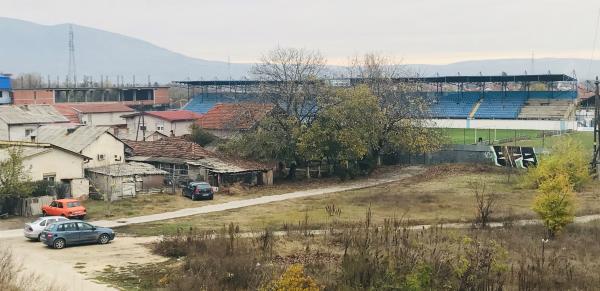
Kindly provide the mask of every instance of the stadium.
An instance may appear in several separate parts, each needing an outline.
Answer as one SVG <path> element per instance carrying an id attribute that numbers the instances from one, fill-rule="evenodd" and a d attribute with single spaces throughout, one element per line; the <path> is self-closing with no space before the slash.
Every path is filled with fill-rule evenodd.
<path id="1" fill-rule="evenodd" d="M 468 131 L 493 130 L 497 140 L 498 135 L 506 135 L 506 130 L 513 131 L 567 131 L 586 130 L 585 122 L 577 123 L 578 87 L 577 78 L 561 74 L 539 75 L 464 76 L 427 77 L 417 78 L 396 78 L 395 82 L 412 82 L 417 84 L 416 88 L 421 88 L 416 94 L 422 94 L 431 100 L 432 104 L 430 108 L 431 126 L 453 130 L 463 129 L 458 133 L 464 138 Z M 230 81 L 176 81 L 187 88 L 188 102 L 183 108 L 203 115 L 218 103 L 258 102 L 256 91 L 261 82 L 248 80 Z M 335 86 L 353 86 L 361 83 L 362 79 L 336 79 L 329 82 Z M 487 139 L 488 133 L 484 133 Z"/>

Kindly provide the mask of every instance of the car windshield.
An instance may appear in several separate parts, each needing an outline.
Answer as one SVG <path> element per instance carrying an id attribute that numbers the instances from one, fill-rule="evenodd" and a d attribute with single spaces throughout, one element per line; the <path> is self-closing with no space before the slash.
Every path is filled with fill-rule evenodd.
<path id="1" fill-rule="evenodd" d="M 68 208 L 76 207 L 80 206 L 80 203 L 76 201 L 74 202 L 68 202 L 67 204 Z"/>

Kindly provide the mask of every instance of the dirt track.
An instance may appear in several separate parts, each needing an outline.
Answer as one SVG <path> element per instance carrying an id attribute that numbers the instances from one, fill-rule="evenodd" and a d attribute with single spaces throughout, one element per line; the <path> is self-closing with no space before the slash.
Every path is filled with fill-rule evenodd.
<path id="1" fill-rule="evenodd" d="M 54 284 L 61 290 L 67 291 L 72 290 L 115 290 L 114 288 L 92 281 L 105 267 L 118 267 L 133 264 L 141 264 L 166 260 L 165 258 L 151 254 L 143 244 L 156 240 L 156 237 L 152 238 L 117 237 L 114 241 L 107 245 L 88 245 L 71 247 L 61 250 L 55 250 L 47 247 L 39 242 L 31 242 L 23 238 L 23 229 L 0 230 L 0 244 L 8 247 L 22 264 L 25 273 L 38 275 L 43 285 Z M 298 198 L 307 197 L 364 188 L 397 181 L 411 177 L 424 171 L 424 167 L 408 167 L 380 178 L 335 186 L 261 197 L 168 212 L 124 219 L 99 221 L 90 222 L 98 226 L 112 227 L 164 220 L 188 216 L 240 208 Z"/>

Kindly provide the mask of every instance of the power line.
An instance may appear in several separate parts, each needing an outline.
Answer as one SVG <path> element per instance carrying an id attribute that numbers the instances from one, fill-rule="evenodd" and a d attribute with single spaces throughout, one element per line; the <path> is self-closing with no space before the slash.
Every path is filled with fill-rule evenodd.
<path id="1" fill-rule="evenodd" d="M 67 83 L 69 82 L 69 78 L 73 80 L 74 87 L 78 86 L 77 85 L 76 74 L 75 51 L 74 38 L 73 28 L 72 25 L 69 25 L 69 31 L 68 35 L 69 37 L 68 44 L 69 54 L 68 75 Z"/>

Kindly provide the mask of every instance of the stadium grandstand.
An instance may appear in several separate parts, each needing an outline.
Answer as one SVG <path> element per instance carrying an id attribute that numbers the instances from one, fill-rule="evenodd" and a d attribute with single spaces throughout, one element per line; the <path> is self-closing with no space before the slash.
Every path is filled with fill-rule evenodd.
<path id="1" fill-rule="evenodd" d="M 418 88 L 425 88 L 417 94 L 424 94 L 431 99 L 430 116 L 434 119 L 481 120 L 565 120 L 572 119 L 574 114 L 577 95 L 577 79 L 563 74 L 546 74 L 544 75 L 512 75 L 490 76 L 461 76 L 406 78 L 396 78 L 395 82 L 413 82 L 421 84 Z M 261 82 L 250 80 L 238 81 L 176 81 L 188 87 L 188 102 L 183 108 L 202 114 L 207 112 L 218 103 L 227 103 L 257 101 L 257 89 Z M 362 83 L 363 79 L 344 79 L 343 82 L 336 80 L 332 84 L 339 86 L 352 86 Z"/>

